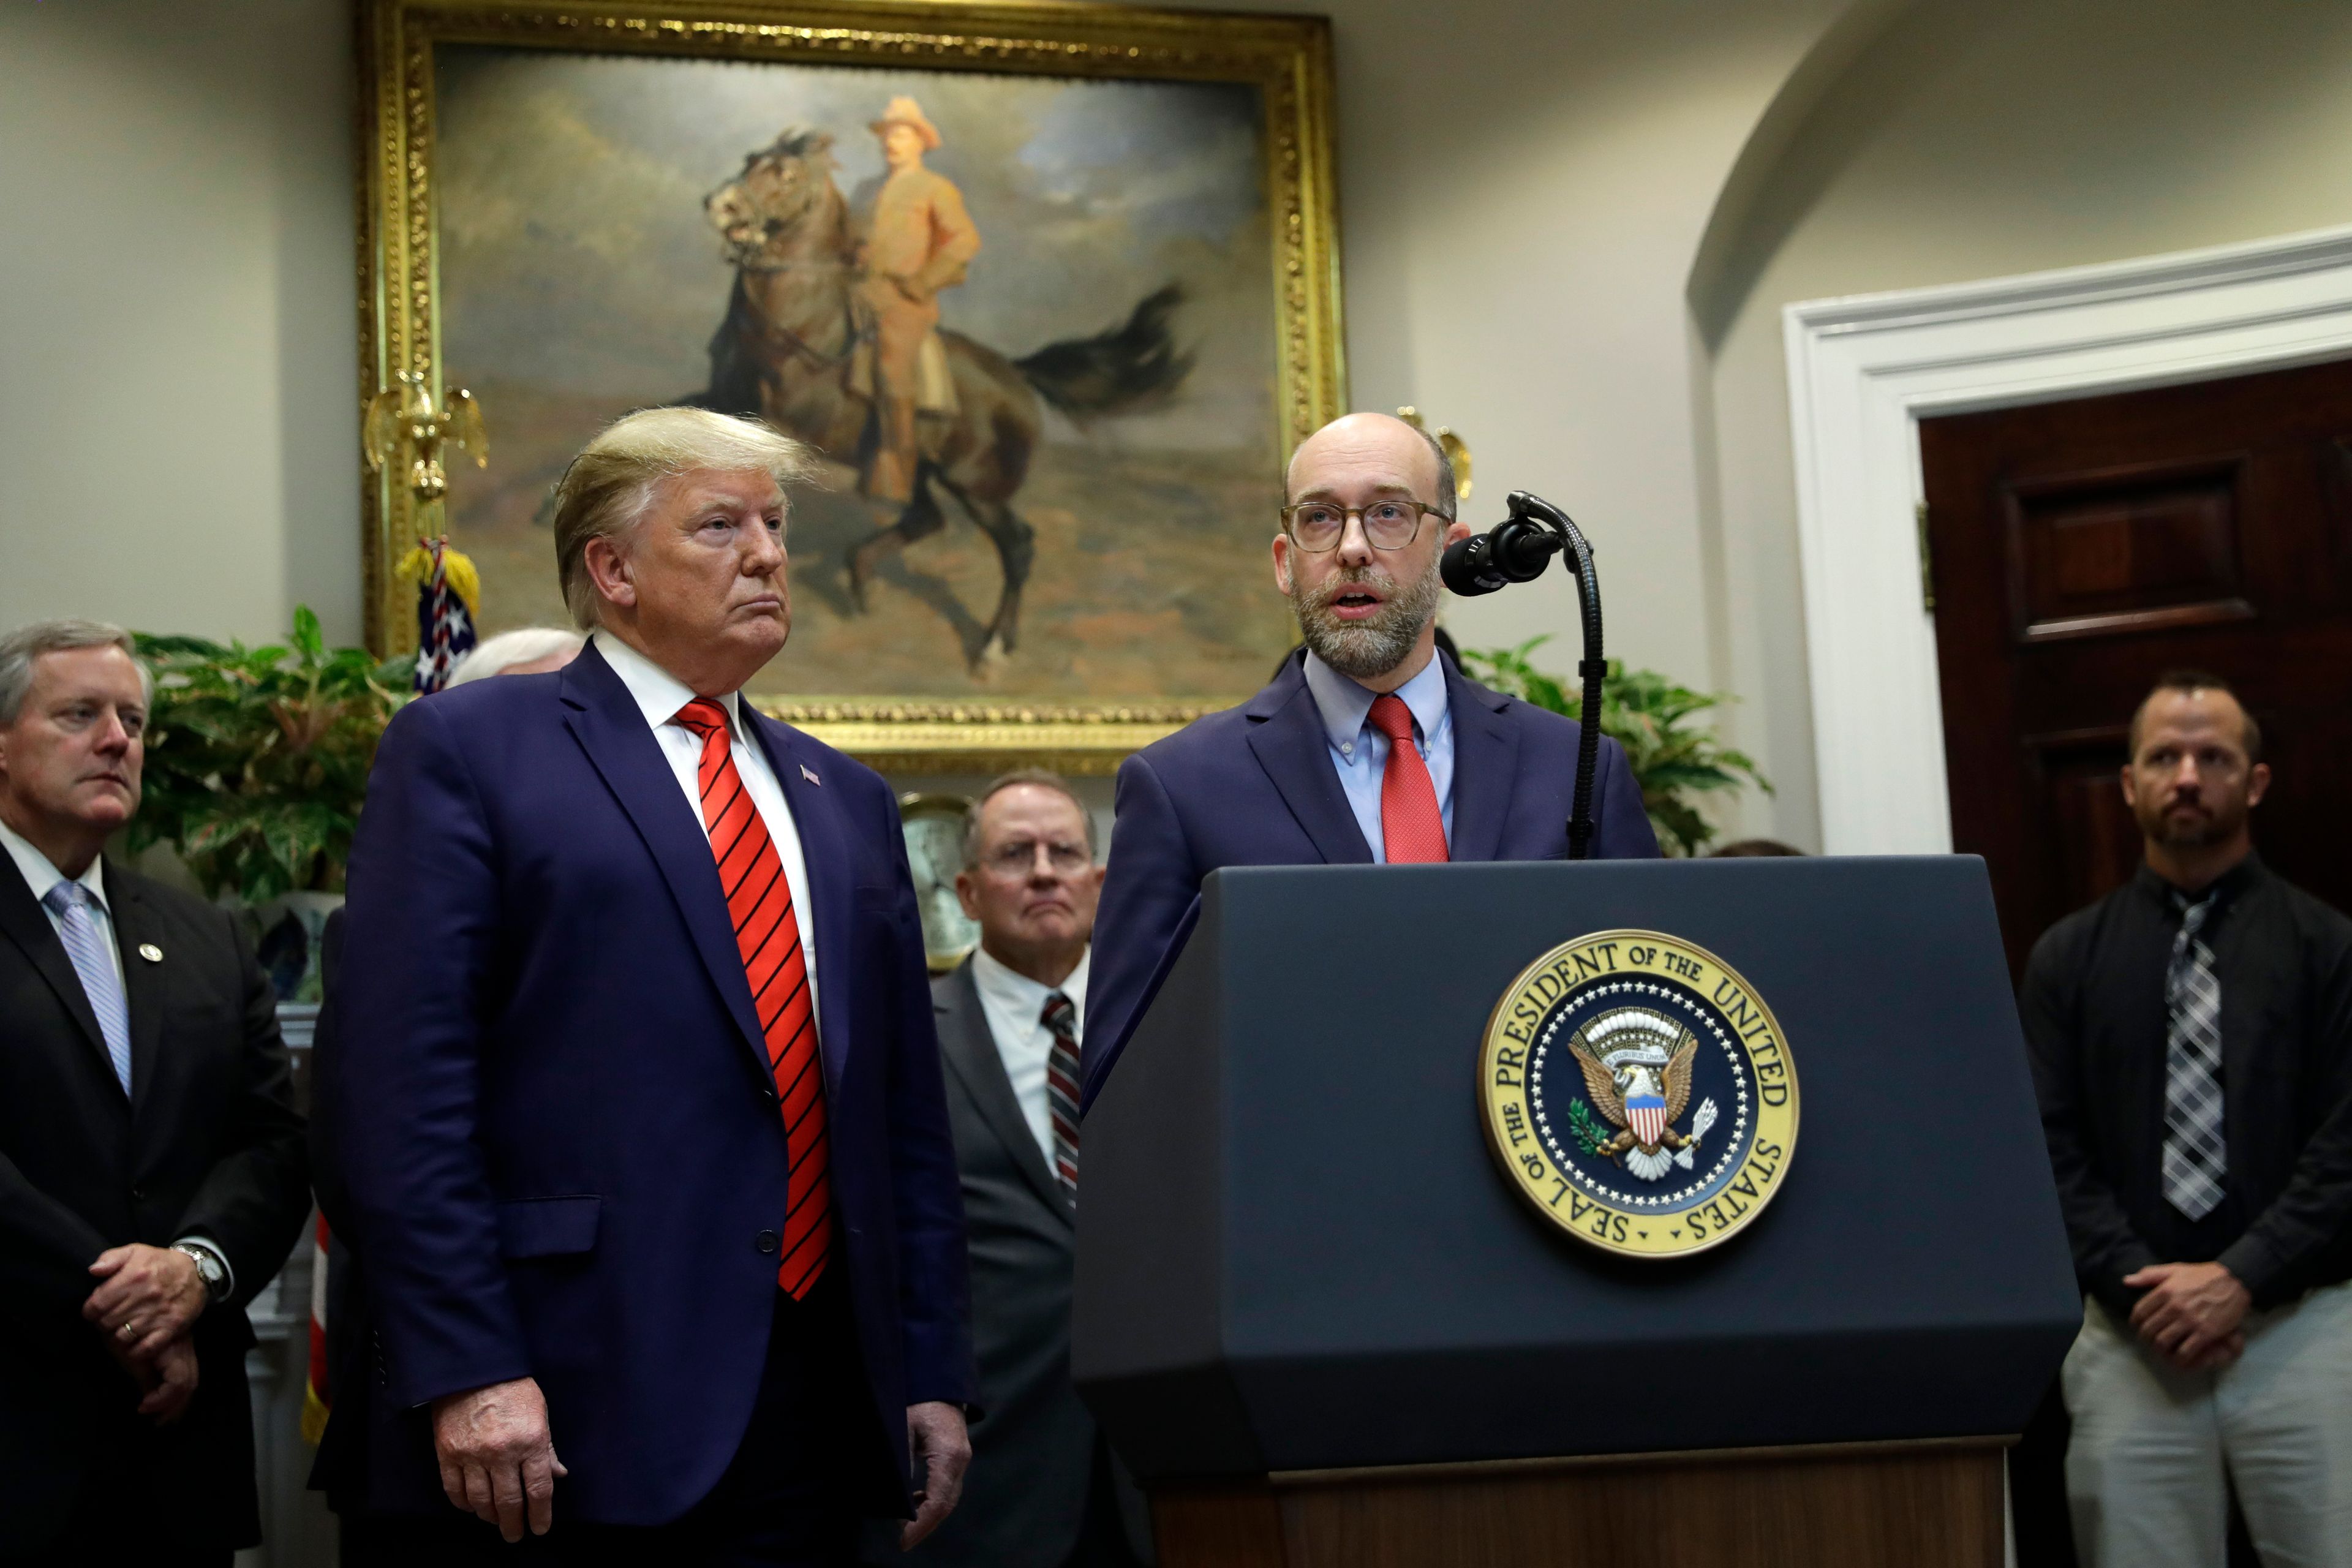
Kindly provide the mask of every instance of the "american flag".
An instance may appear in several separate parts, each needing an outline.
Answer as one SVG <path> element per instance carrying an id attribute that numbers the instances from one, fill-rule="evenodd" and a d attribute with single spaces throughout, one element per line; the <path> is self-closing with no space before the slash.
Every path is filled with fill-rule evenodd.
<path id="1" fill-rule="evenodd" d="M 419 695 L 440 691 L 459 660 L 477 645 L 476 619 L 479 602 L 478 573 L 469 559 L 448 545 L 445 535 L 421 542 L 401 563 L 401 574 L 418 580 L 418 648 L 413 683 Z"/>

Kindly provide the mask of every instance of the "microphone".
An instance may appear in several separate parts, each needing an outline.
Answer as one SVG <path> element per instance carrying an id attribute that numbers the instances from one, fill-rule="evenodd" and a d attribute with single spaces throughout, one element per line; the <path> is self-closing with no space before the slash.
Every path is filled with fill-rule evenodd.
<path id="1" fill-rule="evenodd" d="M 1517 513 L 1486 532 L 1448 545 L 1441 560 L 1441 576 L 1444 585 L 1455 595 L 1467 597 L 1490 594 L 1511 584 L 1532 581 L 1540 576 L 1565 542 L 1559 534 Z"/>
<path id="2" fill-rule="evenodd" d="M 1448 546 L 1441 560 L 1441 578 L 1456 595 L 1477 596 L 1538 577 L 1555 555 L 1564 554 L 1564 563 L 1578 584 L 1583 651 L 1577 671 L 1581 679 L 1580 729 L 1567 835 L 1569 859 L 1586 859 L 1597 830 L 1590 807 L 1597 764 L 1603 683 L 1607 668 L 1603 653 L 1601 605 L 1591 545 L 1577 524 L 1559 508 L 1529 492 L 1515 491 L 1508 498 L 1508 518 L 1486 532 Z"/>

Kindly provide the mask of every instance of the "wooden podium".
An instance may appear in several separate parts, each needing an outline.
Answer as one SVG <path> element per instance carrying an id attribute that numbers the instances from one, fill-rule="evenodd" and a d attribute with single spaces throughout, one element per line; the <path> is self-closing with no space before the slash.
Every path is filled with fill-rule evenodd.
<path id="1" fill-rule="evenodd" d="M 1162 1568 L 1549 1568 L 1556 1564 L 1994 1567 L 2002 1560 L 2003 1451 L 2056 1373 L 2081 1314 L 1981 862 L 1950 858 L 1246 868 L 1212 874 L 1196 926 L 1087 1119 L 1073 1363 L 1078 1387 L 1151 1496 Z M 1776 1200 L 1716 1250 L 1677 1259 L 1628 1260 L 1578 1244 L 1522 1203 L 1488 1153 L 1475 1100 L 1479 1042 L 1494 1005 L 1529 961 L 1572 937 L 1621 928 L 1668 933 L 1719 954 L 1770 1003 L 1802 1085 L 1801 1135 Z"/>

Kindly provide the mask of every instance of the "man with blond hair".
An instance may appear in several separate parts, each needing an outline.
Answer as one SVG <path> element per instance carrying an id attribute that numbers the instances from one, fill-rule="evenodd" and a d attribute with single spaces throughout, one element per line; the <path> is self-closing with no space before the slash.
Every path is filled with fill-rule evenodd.
<path id="1" fill-rule="evenodd" d="M 589 645 L 560 672 L 475 682 L 406 707 L 385 732 L 354 844 L 335 1111 L 354 1244 L 364 1257 L 380 1356 L 366 1440 L 372 1511 L 412 1514 L 402 1549 L 439 1561 L 496 1558 L 529 1531 L 556 1562 L 849 1563 L 861 1514 L 906 1516 L 910 1544 L 953 1508 L 969 1449 L 963 1410 L 972 1393 L 962 1221 L 919 925 L 892 791 L 872 771 L 755 710 L 740 690 L 789 637 L 785 486 L 810 471 L 807 450 L 753 421 L 665 407 L 625 417 L 583 449 L 559 484 L 554 534 L 561 586 Z"/>

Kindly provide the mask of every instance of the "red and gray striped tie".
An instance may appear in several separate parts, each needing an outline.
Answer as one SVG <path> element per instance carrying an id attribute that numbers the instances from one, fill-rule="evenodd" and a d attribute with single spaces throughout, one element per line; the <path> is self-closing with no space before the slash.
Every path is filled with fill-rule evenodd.
<path id="1" fill-rule="evenodd" d="M 1046 1083 L 1054 1146 L 1052 1152 L 1055 1173 L 1074 1200 L 1076 1187 L 1079 1133 L 1079 1048 L 1075 1036 L 1076 1008 L 1070 998 L 1057 990 L 1047 997 L 1040 1019 L 1054 1039 L 1047 1062 Z"/>
<path id="2" fill-rule="evenodd" d="M 702 737 L 698 779 L 701 809 L 762 1031 L 786 1130 L 789 1170 L 778 1284 L 796 1300 L 804 1299 L 828 1261 L 831 1231 L 825 1102 L 805 953 L 791 895 L 776 849 L 732 759 L 726 711 L 714 700 L 699 698 L 683 706 L 674 721 Z"/>

